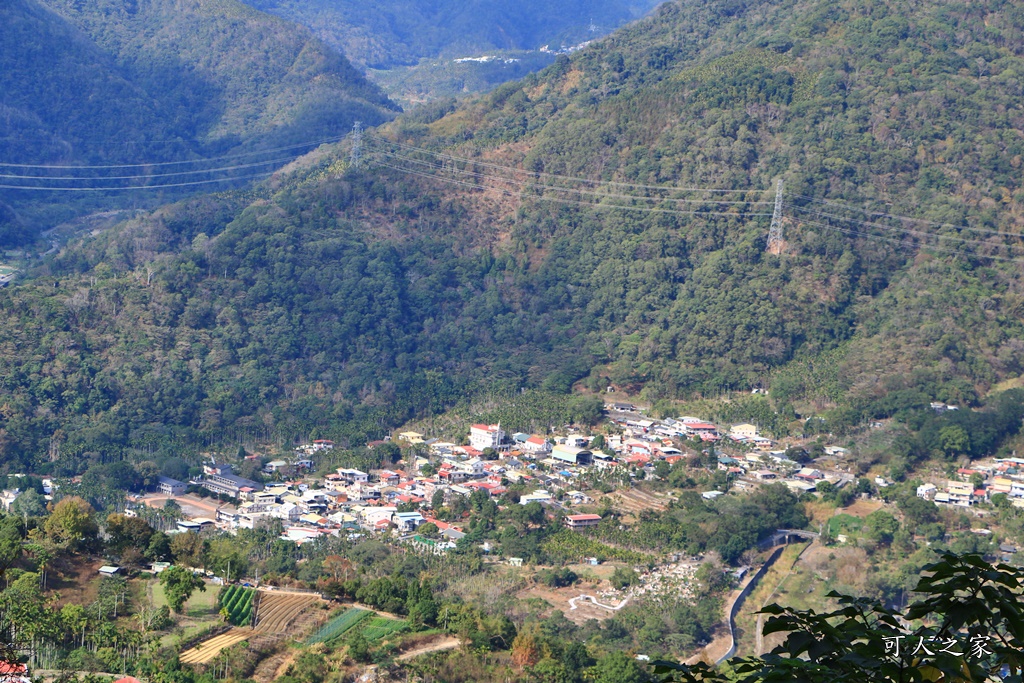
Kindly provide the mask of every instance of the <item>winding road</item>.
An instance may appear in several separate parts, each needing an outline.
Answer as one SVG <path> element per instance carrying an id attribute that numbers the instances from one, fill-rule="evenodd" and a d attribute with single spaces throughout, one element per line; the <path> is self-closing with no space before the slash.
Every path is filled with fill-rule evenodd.
<path id="1" fill-rule="evenodd" d="M 569 599 L 570 610 L 575 610 L 577 607 L 576 602 L 580 600 L 589 600 L 593 605 L 612 611 L 617 611 L 621 609 L 629 602 L 630 598 L 628 596 L 624 599 L 616 606 L 606 605 L 598 602 L 593 596 L 585 594 Z"/>

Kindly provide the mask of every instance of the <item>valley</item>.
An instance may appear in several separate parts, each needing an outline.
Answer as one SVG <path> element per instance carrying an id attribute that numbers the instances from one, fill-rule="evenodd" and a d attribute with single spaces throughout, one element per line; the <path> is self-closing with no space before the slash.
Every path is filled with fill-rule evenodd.
<path id="1" fill-rule="evenodd" d="M 785 0 L 487 4 L 152 0 L 13 0 L 0 18 L 0 317 L 0 643 L 0 657 L 19 678 L 58 670 L 81 682 L 119 671 L 146 683 L 409 681 L 498 682 L 796 681 L 1011 680 L 1019 670 L 1020 545 L 1024 542 L 1024 305 L 1021 159 L 1024 154 L 1024 13 L 1015 3 Z"/>

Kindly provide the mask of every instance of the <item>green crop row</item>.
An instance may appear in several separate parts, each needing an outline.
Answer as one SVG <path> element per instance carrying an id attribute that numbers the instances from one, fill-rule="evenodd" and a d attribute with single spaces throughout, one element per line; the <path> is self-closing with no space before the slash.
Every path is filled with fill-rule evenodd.
<path id="1" fill-rule="evenodd" d="M 227 611 L 229 622 L 235 625 L 243 625 L 248 623 L 251 617 L 252 604 L 255 593 L 253 589 L 232 585 L 223 589 L 219 597 L 219 603 L 222 608 Z"/>
<path id="2" fill-rule="evenodd" d="M 351 629 L 358 624 L 365 618 L 371 615 L 369 611 L 355 608 L 351 608 L 330 620 L 314 634 L 307 639 L 306 643 L 311 644 L 320 642 L 327 643 L 339 637 Z"/>
<path id="3" fill-rule="evenodd" d="M 380 617 L 375 617 L 367 622 L 365 626 L 360 631 L 361 635 L 369 642 L 374 642 L 383 639 L 392 634 L 409 628 L 409 622 L 402 620 L 397 620 Z"/>

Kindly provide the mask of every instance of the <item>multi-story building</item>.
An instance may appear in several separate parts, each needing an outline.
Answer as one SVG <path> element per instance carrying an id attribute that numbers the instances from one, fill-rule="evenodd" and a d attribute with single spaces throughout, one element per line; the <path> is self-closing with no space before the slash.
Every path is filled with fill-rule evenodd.
<path id="1" fill-rule="evenodd" d="M 238 476 L 234 474 L 230 464 L 204 467 L 207 474 L 201 485 L 214 493 L 225 494 L 236 498 L 242 495 L 262 490 L 263 486 L 257 482 Z"/>
<path id="2" fill-rule="evenodd" d="M 486 448 L 500 449 L 505 439 L 505 432 L 501 430 L 500 425 L 493 425 L 475 424 L 471 426 L 470 437 L 470 445 L 474 448 L 482 451 Z"/>

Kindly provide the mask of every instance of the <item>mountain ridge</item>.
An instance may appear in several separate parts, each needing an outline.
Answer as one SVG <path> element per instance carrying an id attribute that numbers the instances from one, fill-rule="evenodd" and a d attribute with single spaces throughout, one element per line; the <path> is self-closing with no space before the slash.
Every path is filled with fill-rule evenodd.
<path id="1" fill-rule="evenodd" d="M 357 119 L 377 124 L 394 115 L 398 107 L 340 56 L 303 28 L 231 0 L 213 3 L 149 0 L 139 3 L 114 0 L 83 4 L 67 0 L 12 0 L 0 10 L 0 96 L 5 115 L 0 121 L 0 158 L 17 177 L 2 184 L 16 186 L 62 186 L 36 178 L 60 174 L 38 166 L 96 165 L 88 179 L 119 173 L 104 166 L 135 164 L 118 175 L 137 174 L 136 186 L 158 170 L 143 165 L 219 158 L 343 136 Z M 111 197 L 40 198 L 41 193 L 7 187 L 0 199 L 24 213 L 22 224 L 38 223 L 48 228 L 61 219 L 50 216 L 59 205 L 78 206 L 77 212 L 108 208 Z M 0 234 L 0 245 L 13 246 L 25 236 L 11 228 Z M 191 164 L 169 170 L 217 167 Z M 187 175 L 165 183 L 195 180 Z M 94 180 L 88 186 L 111 186 Z"/>
<path id="2" fill-rule="evenodd" d="M 935 399 L 971 407 L 995 384 L 1024 373 L 1024 284 L 1018 271 L 1021 192 L 1012 161 L 1022 151 L 1018 69 L 1024 66 L 1024 15 L 1011 3 L 859 3 L 848 7 L 808 0 L 668 4 L 655 14 L 532 76 L 464 105 L 412 112 L 368 135 L 363 166 L 352 168 L 344 145 L 326 148 L 260 189 L 258 199 L 226 195 L 171 206 L 62 253 L 29 281 L 4 293 L 0 306 L 20 327 L 4 354 L 7 452 L 40 453 L 48 431 L 59 425 L 75 436 L 78 452 L 123 446 L 144 428 L 208 435 L 239 427 L 296 436 L 315 429 L 359 442 L 416 415 L 435 412 L 488 385 L 597 393 L 610 385 L 652 400 L 767 388 L 764 408 L 788 417 L 821 415 L 836 433 Z M 786 181 L 786 247 L 779 256 L 765 253 L 769 217 L 746 217 L 780 177 Z M 685 200 L 712 214 L 708 193 L 679 192 L 652 203 L 641 185 L 743 190 L 736 209 L 702 217 L 676 212 Z M 557 185 L 555 175 L 584 178 L 599 198 Z M 622 201 L 661 209 L 657 212 L 611 209 Z M 877 212 L 926 221 L 927 232 Z M 59 344 L 43 343 L 48 328 L 59 329 Z M 998 47 L 989 49 L 991 26 L 1002 32 Z M 602 182 L 620 184 L 616 200 Z"/>

